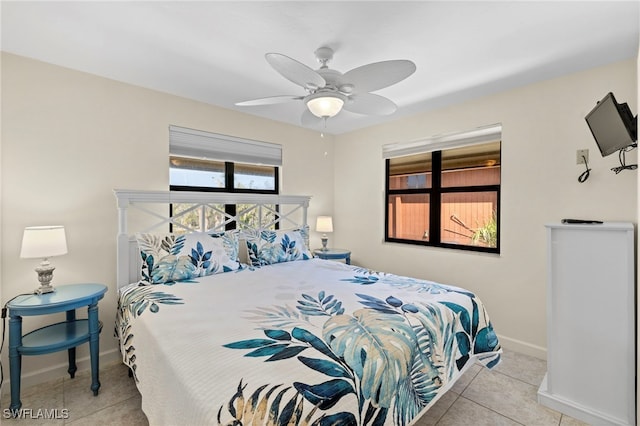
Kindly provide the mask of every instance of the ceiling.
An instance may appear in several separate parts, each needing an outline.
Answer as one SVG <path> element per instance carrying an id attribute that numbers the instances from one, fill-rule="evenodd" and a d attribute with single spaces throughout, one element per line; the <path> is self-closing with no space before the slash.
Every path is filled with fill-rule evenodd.
<path id="1" fill-rule="evenodd" d="M 638 56 L 640 5 L 637 1 L 543 1 L 539 2 L 435 1 L 356 1 L 350 2 L 304 1 L 232 1 L 113 2 L 1 1 L 1 50 L 23 56 L 298 126 L 305 107 L 301 101 L 267 106 L 238 107 L 234 103 L 250 99 L 280 95 L 305 95 L 304 90 L 282 77 L 265 60 L 264 53 L 277 52 L 295 59 L 314 69 L 319 68 L 313 53 L 318 47 L 329 46 L 336 52 L 329 66 L 343 72 L 368 63 L 394 59 L 409 59 L 416 63 L 417 71 L 399 84 L 374 92 L 392 99 L 399 107 L 392 116 L 366 116 L 344 111 L 327 121 L 325 133 L 339 134 L 428 110 L 589 68 Z"/>

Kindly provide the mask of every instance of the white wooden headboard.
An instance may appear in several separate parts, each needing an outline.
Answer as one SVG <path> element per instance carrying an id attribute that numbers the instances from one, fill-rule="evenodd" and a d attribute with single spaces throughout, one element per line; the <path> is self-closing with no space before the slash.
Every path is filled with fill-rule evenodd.
<path id="1" fill-rule="evenodd" d="M 141 260 L 135 237 L 136 232 L 146 232 L 169 233 L 169 224 L 189 232 L 224 231 L 226 225 L 232 223 L 240 224 L 239 217 L 251 210 L 255 213 L 258 225 L 250 230 L 258 232 L 278 224 L 283 229 L 307 227 L 307 214 L 310 196 L 298 196 L 267 194 L 228 193 L 218 192 L 158 191 L 123 190 L 115 189 L 114 193 L 117 199 L 118 217 L 117 256 L 117 284 L 118 288 L 139 280 Z M 200 208 L 202 219 L 197 227 L 186 226 L 177 220 L 187 213 Z M 224 222 L 208 229 L 204 219 L 206 210 L 212 210 L 224 216 Z M 190 204 L 187 210 L 171 216 L 169 206 L 173 203 Z M 234 215 L 224 212 L 224 205 L 243 205 L 243 209 Z M 247 225 L 242 224 L 245 230 Z"/>

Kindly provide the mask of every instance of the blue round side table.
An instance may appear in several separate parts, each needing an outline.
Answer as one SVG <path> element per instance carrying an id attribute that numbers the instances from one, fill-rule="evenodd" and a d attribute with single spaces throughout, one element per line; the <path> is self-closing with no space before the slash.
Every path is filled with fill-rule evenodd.
<path id="1" fill-rule="evenodd" d="M 333 248 L 329 248 L 325 250 L 323 249 L 315 249 L 313 252 L 314 255 L 322 259 L 331 259 L 333 260 L 344 259 L 346 264 L 350 264 L 351 260 L 351 251 L 349 250 Z"/>
<path id="2" fill-rule="evenodd" d="M 92 380 L 91 387 L 95 397 L 100 387 L 99 376 L 99 334 L 103 326 L 98 317 L 98 301 L 102 299 L 107 290 L 106 286 L 101 284 L 88 283 L 56 286 L 54 292 L 40 295 L 34 294 L 18 296 L 7 304 L 9 315 L 9 349 L 11 392 L 11 401 L 10 408 L 15 414 L 21 407 L 20 395 L 21 355 L 40 355 L 68 349 L 69 373 L 73 379 L 77 369 L 76 364 L 76 347 L 89 341 L 90 347 L 91 371 Z M 39 328 L 24 335 L 22 333 L 22 317 L 51 314 L 66 311 L 66 321 Z M 77 319 L 75 309 L 84 307 L 88 309 L 88 319 Z"/>

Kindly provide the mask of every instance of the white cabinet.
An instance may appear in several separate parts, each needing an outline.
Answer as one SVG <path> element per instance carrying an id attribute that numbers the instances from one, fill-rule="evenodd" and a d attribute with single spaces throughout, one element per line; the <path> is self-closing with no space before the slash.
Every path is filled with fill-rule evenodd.
<path id="1" fill-rule="evenodd" d="M 577 225 L 553 224 L 547 225 L 548 249 L 547 316 L 547 373 L 538 392 L 538 401 L 544 405 L 594 425 L 635 425 L 635 321 L 634 226 L 629 223 L 605 223 L 590 225 Z"/>

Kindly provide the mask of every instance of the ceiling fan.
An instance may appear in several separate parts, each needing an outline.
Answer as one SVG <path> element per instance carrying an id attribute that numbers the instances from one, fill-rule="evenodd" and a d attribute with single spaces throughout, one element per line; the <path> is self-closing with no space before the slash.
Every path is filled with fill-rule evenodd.
<path id="1" fill-rule="evenodd" d="M 395 112 L 397 108 L 396 104 L 388 98 L 370 92 L 382 89 L 402 81 L 415 72 L 417 66 L 410 60 L 390 60 L 368 64 L 353 69 L 345 73 L 329 68 L 327 64 L 333 57 L 334 51 L 329 47 L 320 47 L 314 53 L 321 67 L 315 70 L 285 55 L 278 53 L 267 53 L 265 57 L 268 63 L 282 76 L 306 90 L 307 95 L 284 95 L 255 99 L 236 103 L 237 106 L 254 106 L 284 103 L 294 101 L 303 101 L 307 107 L 302 116 L 301 121 L 304 126 L 314 126 L 338 114 L 343 108 L 348 111 L 366 115 L 389 115 Z"/>

